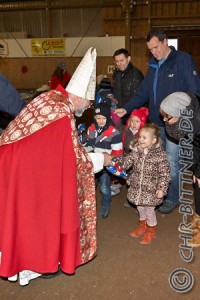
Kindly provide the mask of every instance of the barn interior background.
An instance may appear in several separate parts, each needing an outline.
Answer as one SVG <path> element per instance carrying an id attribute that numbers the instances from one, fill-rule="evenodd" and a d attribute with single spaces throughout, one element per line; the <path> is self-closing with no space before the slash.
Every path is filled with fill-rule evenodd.
<path id="1" fill-rule="evenodd" d="M 178 38 L 178 49 L 189 52 L 195 60 L 200 71 L 200 53 L 199 49 L 200 41 L 200 1 L 186 0 L 150 0 L 146 1 L 142 0 L 72 0 L 18 1 L 0 1 L 0 71 L 15 85 L 17 89 L 34 89 L 48 82 L 58 62 L 62 60 L 66 62 L 69 73 L 73 73 L 81 58 L 84 47 L 96 46 L 99 51 L 97 62 L 97 75 L 104 74 L 111 78 L 111 74 L 113 62 L 112 54 L 118 48 L 125 46 L 130 52 L 132 57 L 132 62 L 145 73 L 147 69 L 146 63 L 149 58 L 149 52 L 146 46 L 146 36 L 151 28 L 161 28 L 167 32 L 169 38 Z M 49 52 L 44 55 L 33 53 L 33 43 L 36 41 L 48 42 L 53 40 L 55 42 L 59 40 L 63 41 L 64 45 L 64 54 L 60 55 L 56 55 Z M 72 40 L 75 40 L 74 46 L 70 48 L 72 44 Z M 109 40 L 105 41 L 106 36 Z"/>

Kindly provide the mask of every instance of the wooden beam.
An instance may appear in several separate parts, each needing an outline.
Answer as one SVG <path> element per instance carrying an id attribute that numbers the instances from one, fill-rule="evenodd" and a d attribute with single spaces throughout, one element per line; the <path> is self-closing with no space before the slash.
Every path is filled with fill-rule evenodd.
<path id="1" fill-rule="evenodd" d="M 72 1 L 57 0 L 53 1 L 39 1 L 19 2 L 9 2 L 0 4 L 0 11 L 8 11 L 13 10 L 11 11 L 24 10 L 38 10 L 55 9 L 59 9 L 90 8 L 97 8 L 116 7 L 120 7 L 121 5 L 121 0 L 102 0 L 88 1 L 84 0 L 80 1 Z"/>
<path id="2" fill-rule="evenodd" d="M 178 4 L 182 2 L 182 3 L 186 2 L 185 3 L 197 2 L 197 0 L 165 0 L 163 3 L 163 0 L 151 0 L 152 5 L 154 3 L 163 4 L 167 3 Z"/>

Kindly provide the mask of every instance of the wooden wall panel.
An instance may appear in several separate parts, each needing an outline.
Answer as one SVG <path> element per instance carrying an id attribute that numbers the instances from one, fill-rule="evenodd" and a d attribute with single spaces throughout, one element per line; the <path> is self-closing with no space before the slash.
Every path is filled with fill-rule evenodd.
<path id="1" fill-rule="evenodd" d="M 151 14 L 153 17 L 156 16 L 165 16 L 165 15 L 177 17 L 175 16 L 182 16 L 189 15 L 191 16 L 195 14 L 199 14 L 200 4 L 198 1 L 194 2 L 193 1 L 183 2 L 175 1 L 172 3 L 171 1 L 170 4 L 167 0 L 167 2 L 163 1 L 164 2 L 157 3 L 153 3 L 152 6 Z"/>
<path id="2" fill-rule="evenodd" d="M 162 16 L 163 14 L 163 4 L 161 3 L 159 3 L 155 5 L 152 5 L 151 15 L 154 16 Z"/>
<path id="3" fill-rule="evenodd" d="M 146 4 L 142 5 L 134 5 L 133 8 L 132 16 L 137 18 L 140 17 L 147 17 L 148 15 L 149 8 L 148 10 L 148 5 L 144 5 Z"/>
<path id="4" fill-rule="evenodd" d="M 110 19 L 108 18 L 116 19 L 116 20 L 121 18 L 122 16 L 122 11 L 121 7 L 113 7 L 115 8 L 110 8 L 102 9 L 102 15 L 104 19 Z"/>
<path id="5" fill-rule="evenodd" d="M 0 67 L 1 73 L 9 79 L 17 89 L 35 89 L 40 87 L 45 84 L 47 84 L 50 79 L 52 74 L 56 67 L 58 62 L 63 61 L 66 63 L 67 69 L 70 74 L 73 74 L 81 59 L 80 57 L 74 58 L 29 58 L 1 59 L 0 62 Z M 104 74 L 111 78 L 111 74 L 107 74 L 107 65 L 113 65 L 113 57 L 97 57 L 97 75 Z M 23 74 L 22 67 L 27 66 L 27 72 Z"/>
<path id="6" fill-rule="evenodd" d="M 125 26 L 124 17 L 122 14 L 122 10 L 120 7 L 110 8 L 102 9 L 103 27 L 102 32 L 107 33 L 111 36 L 120 35 L 125 35 Z"/>
<path id="7" fill-rule="evenodd" d="M 126 31 L 125 27 L 124 20 L 117 20 L 119 21 L 111 20 L 106 20 L 104 24 L 103 30 L 104 32 L 109 34 L 111 36 L 124 36 L 126 35 Z"/>
<path id="8" fill-rule="evenodd" d="M 198 68 L 200 74 L 200 57 L 199 53 L 200 47 L 199 48 L 200 42 L 200 36 L 193 36 L 189 35 L 191 36 L 185 36 L 179 37 L 178 42 L 179 40 L 179 46 L 180 50 L 188 52 L 193 58 Z"/>
<path id="9" fill-rule="evenodd" d="M 139 20 L 139 19 L 132 21 L 132 24 L 131 29 L 132 29 L 131 31 L 133 40 L 134 39 L 139 39 L 143 38 L 143 40 L 146 36 L 149 30 L 149 28 L 148 19 L 146 18 L 147 19 L 143 19 Z"/>
<path id="10" fill-rule="evenodd" d="M 131 44 L 131 50 L 132 48 L 131 55 L 133 64 L 139 68 L 142 72 L 144 74 L 146 74 L 147 68 L 147 60 L 149 59 L 149 55 L 150 55 L 148 50 L 146 46 L 146 42 L 145 39 L 140 39 L 142 40 L 133 40 Z"/>

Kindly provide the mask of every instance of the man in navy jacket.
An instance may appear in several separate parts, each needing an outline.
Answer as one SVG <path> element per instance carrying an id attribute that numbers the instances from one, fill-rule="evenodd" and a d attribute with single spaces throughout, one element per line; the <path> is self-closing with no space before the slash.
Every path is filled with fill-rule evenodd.
<path id="1" fill-rule="evenodd" d="M 25 101 L 21 99 L 19 94 L 15 88 L 11 83 L 9 80 L 7 80 L 0 72 L 0 111 L 7 113 L 12 116 L 16 116 L 26 105 L 26 103 Z"/>
<path id="2" fill-rule="evenodd" d="M 173 46 L 168 46 L 167 36 L 162 30 L 156 29 L 149 32 L 146 39 L 148 48 L 151 52 L 152 56 L 148 63 L 149 68 L 143 81 L 137 90 L 136 93 L 124 107 L 116 110 L 117 114 L 122 117 L 126 114 L 128 114 L 133 110 L 142 106 L 147 103 L 149 108 L 149 121 L 158 124 L 160 128 L 164 146 L 166 150 L 171 169 L 171 181 L 166 199 L 162 206 L 158 209 L 161 213 L 171 213 L 175 207 L 178 207 L 179 201 L 179 160 L 178 153 L 179 145 L 172 142 L 165 132 L 163 120 L 159 112 L 160 104 L 165 97 L 174 92 L 191 92 L 200 96 L 200 78 L 197 72 L 197 69 L 191 56 L 184 52 L 176 50 Z"/>

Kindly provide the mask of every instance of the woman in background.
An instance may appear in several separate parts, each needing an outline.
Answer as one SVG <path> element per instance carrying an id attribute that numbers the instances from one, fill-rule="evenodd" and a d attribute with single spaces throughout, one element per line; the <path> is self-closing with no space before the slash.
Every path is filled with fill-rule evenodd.
<path id="1" fill-rule="evenodd" d="M 66 88 L 66 87 L 68 83 L 71 78 L 71 75 L 67 72 L 66 65 L 64 62 L 59 62 L 56 69 L 53 74 L 50 83 L 50 89 L 56 89 L 59 83 L 62 87 Z"/>

